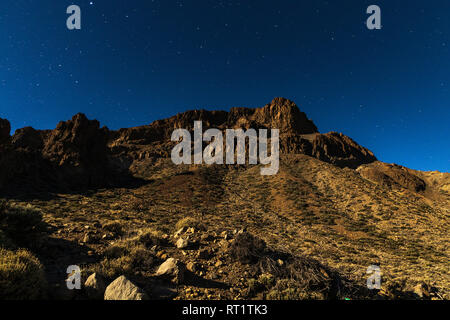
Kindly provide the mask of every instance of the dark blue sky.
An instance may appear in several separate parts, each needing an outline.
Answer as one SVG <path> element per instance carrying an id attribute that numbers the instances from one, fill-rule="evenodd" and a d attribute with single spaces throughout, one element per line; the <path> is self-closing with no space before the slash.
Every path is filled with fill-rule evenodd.
<path id="1" fill-rule="evenodd" d="M 373 151 L 380 160 L 402 164 L 415 169 L 450 171 L 450 55 L 450 0 L 416 1 L 393 0 L 355 1 L 292 1 L 148 0 L 83 0 L 2 0 L 0 4 L 0 117 L 9 119 L 14 129 L 29 125 L 39 129 L 54 128 L 59 120 L 65 120 L 80 111 L 112 129 L 140 125 L 190 109 L 199 108 L 228 110 L 232 106 L 260 107 L 279 95 L 291 99 L 315 122 L 321 132 L 336 131 L 343 132 Z M 365 26 L 366 8 L 371 4 L 380 5 L 382 12 L 382 30 L 369 31 Z M 80 5 L 82 12 L 82 30 L 70 32 L 66 27 L 66 8 L 72 4 Z"/>

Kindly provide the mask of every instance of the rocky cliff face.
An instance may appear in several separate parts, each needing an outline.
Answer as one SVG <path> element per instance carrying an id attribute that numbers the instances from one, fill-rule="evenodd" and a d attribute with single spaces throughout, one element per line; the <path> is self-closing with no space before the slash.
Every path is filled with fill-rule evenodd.
<path id="1" fill-rule="evenodd" d="M 203 129 L 216 128 L 223 130 L 231 128 L 254 129 L 270 129 L 275 128 L 280 130 L 280 153 L 299 153 L 309 155 L 341 167 L 357 168 L 359 165 L 376 161 L 376 157 L 367 149 L 361 146 L 345 135 L 336 133 L 320 134 L 316 126 L 291 100 L 276 97 L 273 101 L 261 108 L 231 108 L 229 112 L 219 111 L 194 110 L 182 113 L 167 119 L 155 121 L 150 125 L 120 130 L 110 135 L 110 145 L 114 153 L 126 153 L 134 159 L 140 159 L 152 157 L 169 157 L 173 145 L 169 140 L 174 129 L 181 128 L 193 131 L 194 121 L 200 120 L 203 124 Z"/>
<path id="2" fill-rule="evenodd" d="M 174 129 L 183 128 L 192 131 L 193 129 L 194 121 L 202 121 L 204 130 L 211 128 L 217 128 L 223 130 L 233 128 L 244 128 L 264 129 L 278 128 L 281 134 L 302 134 L 317 133 L 318 131 L 313 122 L 306 117 L 305 113 L 301 112 L 294 102 L 283 98 L 275 98 L 272 102 L 261 108 L 231 108 L 230 112 L 220 111 L 193 110 L 178 114 L 167 119 L 154 121 L 150 125 L 132 128 L 121 129 L 116 133 L 111 136 L 114 145 L 120 145 L 121 143 L 140 144 L 147 144 L 159 141 L 164 142 L 170 141 L 171 135 Z"/>
<path id="3" fill-rule="evenodd" d="M 320 134 L 316 126 L 292 101 L 282 98 L 276 98 L 262 108 L 231 108 L 229 112 L 219 111 L 193 110 L 178 114 L 170 118 L 155 121 L 149 125 L 112 131 L 101 127 L 97 120 L 88 120 L 84 114 L 76 114 L 71 120 L 60 122 L 54 130 L 36 130 L 30 127 L 20 129 L 10 138 L 10 126 L 7 120 L 0 119 L 0 165 L 2 169 L 0 176 L 0 190 L 13 189 L 45 189 L 50 186 L 68 188 L 88 188 L 107 184 L 114 173 L 118 171 L 126 172 L 137 162 L 153 161 L 157 158 L 168 157 L 174 144 L 170 139 L 173 130 L 177 128 L 193 129 L 194 121 L 202 121 L 204 130 L 215 128 L 223 130 L 231 128 L 280 129 L 280 153 L 302 153 L 342 167 L 357 168 L 359 165 L 376 161 L 374 154 L 344 135 L 336 133 Z"/>

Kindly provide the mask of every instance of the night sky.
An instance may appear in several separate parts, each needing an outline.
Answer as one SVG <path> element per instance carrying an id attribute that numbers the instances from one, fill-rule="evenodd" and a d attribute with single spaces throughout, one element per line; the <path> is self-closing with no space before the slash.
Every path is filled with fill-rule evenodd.
<path id="1" fill-rule="evenodd" d="M 24 126 L 46 129 L 54 128 L 59 121 L 68 119 L 79 111 L 113 129 L 141 125 L 191 109 L 203 108 L 228 110 L 237 106 L 260 107 L 279 96 L 291 99 L 315 122 L 321 132 L 336 131 L 343 132 L 374 152 L 380 160 L 404 165 L 414 169 L 450 171 L 450 0 L 416 1 L 395 0 L 349 1 L 291 1 L 149 0 L 75 0 L 1 0 L 0 5 L 0 117 L 9 119 L 14 130 Z M 82 29 L 71 31 L 66 28 L 66 8 L 72 4 L 80 5 L 82 12 Z M 382 30 L 368 30 L 365 24 L 367 6 L 377 4 L 381 7 Z"/>

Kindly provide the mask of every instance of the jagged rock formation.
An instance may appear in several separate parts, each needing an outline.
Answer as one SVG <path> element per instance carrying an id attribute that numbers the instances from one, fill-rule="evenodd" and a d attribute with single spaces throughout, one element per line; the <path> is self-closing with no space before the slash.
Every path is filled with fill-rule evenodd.
<path id="1" fill-rule="evenodd" d="M 374 154 L 343 134 L 334 133 L 320 134 L 316 126 L 292 101 L 282 98 L 276 98 L 262 108 L 231 108 L 229 112 L 219 111 L 193 110 L 181 113 L 167 119 L 155 121 L 149 125 L 112 131 L 105 127 L 101 128 L 98 120 L 88 120 L 84 114 L 76 114 L 71 120 L 60 122 L 55 130 L 36 130 L 30 127 L 19 129 L 11 138 L 9 134 L 10 126 L 8 121 L 0 119 L 0 141 L 4 146 L 0 156 L 0 164 L 2 168 L 0 175 L 0 189 L 45 189 L 50 186 L 72 189 L 100 186 L 108 184 L 115 172 L 137 172 L 131 168 L 150 165 L 155 159 L 170 157 L 170 153 L 175 143 L 170 140 L 173 129 L 180 128 L 193 130 L 194 121 L 202 121 L 204 130 L 211 128 L 225 130 L 231 128 L 280 129 L 280 153 L 302 153 L 342 167 L 357 168 L 359 165 L 376 161 Z"/>
<path id="2" fill-rule="evenodd" d="M 15 190 L 24 192 L 31 191 L 42 191 L 50 189 L 67 190 L 94 186 L 103 184 L 108 177 L 107 152 L 106 143 L 109 129 L 100 127 L 97 120 L 88 120 L 83 114 L 77 114 L 71 120 L 59 123 L 56 129 L 43 131 L 38 130 L 28 127 L 17 130 L 13 136 L 10 143 L 4 146 L 0 156 L 0 165 L 2 169 L 0 175 L 0 189 L 6 192 Z"/>
<path id="3" fill-rule="evenodd" d="M 106 159 L 107 150 L 106 146 L 108 131 L 106 127 L 100 128 L 100 123 L 96 120 L 88 120 L 84 114 L 77 114 L 69 121 L 59 123 L 55 130 L 51 131 L 46 139 L 42 153 L 43 157 L 53 163 L 58 165 L 64 176 L 76 181 L 77 184 L 83 184 L 80 177 L 89 185 L 98 185 L 104 183 L 107 173 L 107 157 Z"/>
<path id="4" fill-rule="evenodd" d="M 356 168 L 360 165 L 366 163 L 370 163 L 377 160 L 373 153 L 369 150 L 359 145 L 349 137 L 342 134 L 342 133 L 331 132 L 326 134 L 317 135 L 313 142 L 313 146 L 312 155 L 320 160 L 334 164 L 341 167 L 345 167 Z"/>
<path id="5" fill-rule="evenodd" d="M 2 144 L 6 142 L 10 137 L 10 131 L 11 129 L 9 121 L 5 119 L 0 118 L 0 144 Z"/>
<path id="6" fill-rule="evenodd" d="M 309 155 L 341 167 L 357 168 L 359 165 L 376 161 L 376 158 L 371 151 L 361 146 L 345 135 L 336 133 L 320 134 L 316 126 L 292 101 L 282 98 L 275 98 L 272 102 L 261 108 L 231 108 L 230 112 L 220 111 L 193 110 L 182 113 L 167 119 L 156 121 L 146 126 L 124 129 L 111 133 L 109 144 L 114 155 L 128 159 L 127 163 L 150 158 L 170 157 L 170 152 L 174 145 L 170 140 L 173 130 L 177 128 L 183 128 L 193 132 L 194 121 L 202 121 L 203 129 L 216 128 L 223 130 L 230 128 L 255 129 L 269 129 L 276 128 L 280 130 L 280 153 L 299 153 Z"/>

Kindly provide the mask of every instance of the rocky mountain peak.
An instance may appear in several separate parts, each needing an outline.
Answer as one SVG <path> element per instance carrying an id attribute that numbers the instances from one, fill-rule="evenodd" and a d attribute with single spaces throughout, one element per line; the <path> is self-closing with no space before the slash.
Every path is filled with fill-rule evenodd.
<path id="1" fill-rule="evenodd" d="M 305 113 L 301 112 L 297 105 L 293 101 L 283 98 L 275 98 L 268 104 L 263 107 L 254 109 L 248 108 L 231 108 L 228 117 L 228 125 L 233 127 L 279 129 L 281 134 L 289 133 L 300 134 L 318 133 L 317 128 L 312 121 L 308 119 Z"/>
<path id="2" fill-rule="evenodd" d="M 255 118 L 258 122 L 260 121 L 266 123 L 273 128 L 278 128 L 283 133 L 290 132 L 298 134 L 306 134 L 317 133 L 318 130 L 313 121 L 309 120 L 304 112 L 301 112 L 297 105 L 293 101 L 280 97 L 274 99 L 268 104 L 262 108 L 256 109 Z"/>

